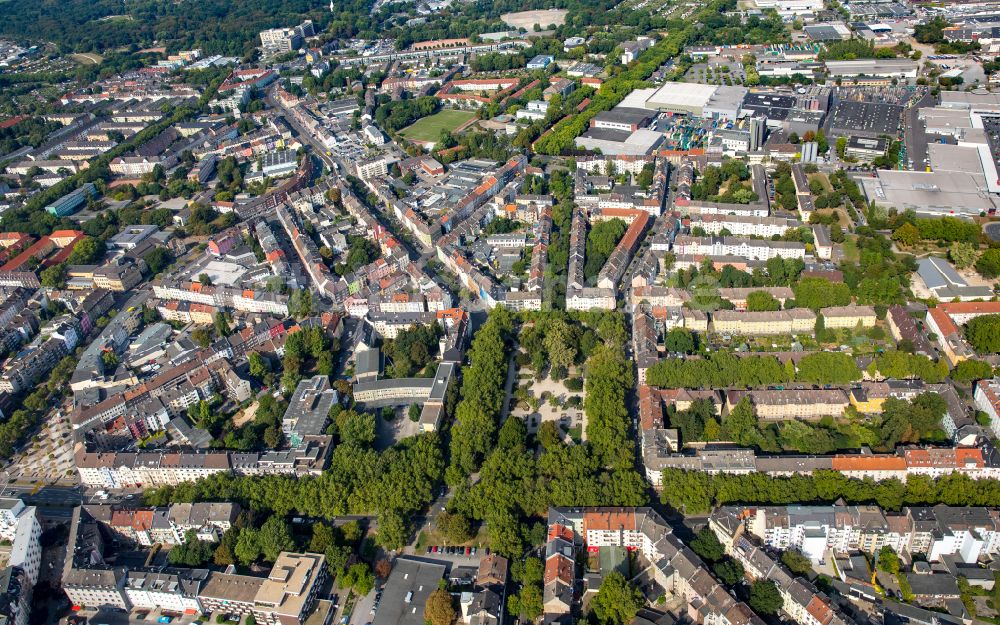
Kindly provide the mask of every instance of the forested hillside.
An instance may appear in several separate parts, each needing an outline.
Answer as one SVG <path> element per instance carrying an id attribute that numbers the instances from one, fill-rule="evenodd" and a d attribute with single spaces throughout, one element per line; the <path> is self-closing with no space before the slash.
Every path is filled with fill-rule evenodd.
<path id="1" fill-rule="evenodd" d="M 65 51 L 100 52 L 125 47 L 143 48 L 156 43 L 167 46 L 171 51 L 200 46 L 207 54 L 243 55 L 257 43 L 260 29 L 298 24 L 305 18 L 312 18 L 320 29 L 333 22 L 338 36 L 349 36 L 365 29 L 369 21 L 370 2 L 366 0 L 336 0 L 337 12 L 331 15 L 327 3 L 316 0 L 183 0 L 176 2 L 161 0 L 130 0 L 124 4 L 118 0 L 11 0 L 3 4 L 0 34 L 21 38 L 38 32 L 40 39 L 53 42 Z"/>

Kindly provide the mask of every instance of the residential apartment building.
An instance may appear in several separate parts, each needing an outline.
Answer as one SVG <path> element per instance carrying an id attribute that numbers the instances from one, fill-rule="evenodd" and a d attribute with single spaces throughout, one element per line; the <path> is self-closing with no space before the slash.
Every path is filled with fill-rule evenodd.
<path id="1" fill-rule="evenodd" d="M 879 382 L 862 381 L 859 386 L 853 387 L 849 390 L 851 404 L 862 414 L 876 414 L 882 412 L 887 399 L 892 398 L 909 401 L 921 393 L 929 391 L 936 392 L 938 387 L 930 388 L 919 380 L 887 380 Z"/>
<path id="2" fill-rule="evenodd" d="M 723 288 L 719 289 L 719 296 L 724 299 L 732 303 L 737 311 L 745 311 L 747 308 L 747 299 L 750 294 L 756 292 L 763 292 L 769 295 L 775 299 L 783 306 L 787 300 L 794 299 L 794 293 L 790 287 L 747 287 L 745 288 Z"/>
<path id="3" fill-rule="evenodd" d="M 286 53 L 300 48 L 305 38 L 315 36 L 315 30 L 311 20 L 307 20 L 293 28 L 280 28 L 265 30 L 259 33 L 262 49 L 266 55 Z"/>
<path id="4" fill-rule="evenodd" d="M 994 434 L 1000 436 L 1000 378 L 995 377 L 991 379 L 980 380 L 976 382 L 973 399 L 977 409 L 985 413 L 990 418 L 990 428 Z"/>
<path id="5" fill-rule="evenodd" d="M 159 280 L 150 282 L 157 299 L 186 301 L 233 309 L 241 312 L 270 314 L 284 316 L 288 315 L 287 296 L 274 293 L 217 286 L 208 286 L 195 282 L 186 283 Z"/>
<path id="6" fill-rule="evenodd" d="M 768 241 L 730 236 L 698 237 L 682 235 L 676 238 L 673 245 L 674 255 L 688 255 L 713 257 L 724 256 L 733 256 L 755 260 L 765 261 L 774 258 L 796 258 L 803 259 L 806 255 L 804 243 L 785 241 Z"/>
<path id="7" fill-rule="evenodd" d="M 11 393 L 19 393 L 32 387 L 39 380 L 50 372 L 69 351 L 66 342 L 55 338 L 39 336 L 23 351 L 7 363 L 6 368 L 0 376 L 0 391 Z"/>
<path id="8" fill-rule="evenodd" d="M 164 452 L 129 453 L 106 453 L 86 452 L 81 449 L 76 453 L 76 465 L 82 483 L 89 487 L 114 489 L 165 486 L 175 486 L 183 482 L 196 480 L 220 473 L 230 473 L 238 475 L 319 475 L 326 465 L 331 450 L 329 437 L 317 437 L 296 449 L 283 451 L 239 453 L 227 452 L 196 453 Z"/>
<path id="9" fill-rule="evenodd" d="M 730 412 L 744 397 L 750 401 L 758 418 L 763 421 L 783 421 L 796 419 L 817 420 L 827 416 L 840 417 L 850 404 L 848 394 L 842 390 L 833 389 L 829 390 L 779 390 L 729 391 L 725 392 L 726 408 Z"/>
<path id="10" fill-rule="evenodd" d="M 918 326 L 917 320 L 902 306 L 897 304 L 890 307 L 887 312 L 886 319 L 891 334 L 896 341 L 907 341 L 914 347 L 914 353 L 931 356 L 933 351 L 926 335 Z"/>
<path id="11" fill-rule="evenodd" d="M 10 625 L 28 625 L 31 608 L 32 584 L 23 570 L 15 566 L 7 566 L 0 573 L 0 616 Z"/>
<path id="12" fill-rule="evenodd" d="M 614 289 L 604 288 L 585 287 L 580 289 L 567 289 L 566 298 L 566 306 L 567 310 L 581 310 L 585 311 L 593 309 L 614 310 L 616 307 L 616 295 Z"/>
<path id="13" fill-rule="evenodd" d="M 144 174 L 151 173 L 158 165 L 165 169 L 169 169 L 175 165 L 177 161 L 173 156 L 165 158 L 158 157 L 130 156 L 117 157 L 110 162 L 109 167 L 110 171 L 121 176 L 129 178 L 136 178 L 140 177 Z"/>
<path id="14" fill-rule="evenodd" d="M 816 323 L 816 314 L 807 309 L 793 309 L 781 311 L 753 312 L 734 310 L 718 310 L 712 314 L 712 331 L 720 334 L 753 336 L 760 335 L 780 335 L 813 333 Z"/>
<path id="15" fill-rule="evenodd" d="M 211 572 L 199 569 L 169 570 L 147 570 L 113 566 L 104 560 L 106 547 L 100 531 L 107 517 L 103 506 L 87 507 L 77 506 L 71 518 L 70 535 L 63 575 L 63 587 L 73 604 L 85 608 L 156 609 L 194 615 L 209 613 L 251 615 L 260 623 L 271 625 L 301 625 L 312 611 L 327 575 L 325 558 L 322 554 L 281 552 L 266 578 Z"/>
<path id="16" fill-rule="evenodd" d="M 104 525 L 122 540 L 145 546 L 156 544 L 177 545 L 186 543 L 188 531 L 194 531 L 199 539 L 217 542 L 223 533 L 233 526 L 241 506 L 231 503 L 198 502 L 173 504 L 167 507 L 153 508 L 116 508 L 106 505 L 88 505 L 85 509 L 92 517 L 104 520 Z"/>
<path id="17" fill-rule="evenodd" d="M 937 477 L 954 474 L 964 475 L 971 479 L 994 479 L 1000 476 L 1000 459 L 990 441 L 981 439 L 973 446 L 922 448 L 918 447 L 900 448 L 894 453 L 841 454 L 806 456 L 758 456 L 753 449 L 727 449 L 707 448 L 685 453 L 662 447 L 652 449 L 652 453 L 643 452 L 646 476 L 655 487 L 660 487 L 663 469 L 679 469 L 711 473 L 744 474 L 756 472 L 778 477 L 812 474 L 817 471 L 835 471 L 849 478 L 879 480 L 895 479 L 905 482 L 910 474 Z"/>
<path id="18" fill-rule="evenodd" d="M 889 547 L 906 559 L 918 556 L 937 563 L 943 556 L 958 556 L 963 563 L 974 564 L 980 559 L 994 556 L 1000 548 L 1000 514 L 982 507 L 905 507 L 897 512 L 887 512 L 874 505 L 795 505 L 791 506 L 726 506 L 713 513 L 713 518 L 740 519 L 745 530 L 767 547 L 779 551 L 796 549 L 815 563 L 826 562 L 830 554 L 841 554 L 859 551 L 875 556 L 884 547 Z"/>
<path id="19" fill-rule="evenodd" d="M 877 319 L 875 309 L 870 306 L 860 306 L 848 305 L 850 306 L 829 307 L 820 310 L 826 329 L 837 329 L 841 328 L 852 329 L 859 327 L 869 328 L 875 326 Z"/>
<path id="20" fill-rule="evenodd" d="M 705 214 L 692 221 L 691 228 L 697 227 L 712 235 L 722 235 L 724 229 L 731 236 L 749 237 L 754 236 L 768 238 L 785 234 L 786 230 L 802 227 L 803 223 L 799 220 L 777 217 L 758 217 L 750 215 Z"/>
<path id="21" fill-rule="evenodd" d="M 709 526 L 723 545 L 727 553 L 742 565 L 749 580 L 771 580 L 784 600 L 782 610 L 793 621 L 802 625 L 847 625 L 853 621 L 842 615 L 828 596 L 821 592 L 805 578 L 794 576 L 770 555 L 755 545 L 749 537 L 741 519 L 723 513 L 721 509 L 710 517 Z"/>
<path id="22" fill-rule="evenodd" d="M 654 511 L 648 508 L 551 508 L 548 517 L 548 539 L 545 550 L 545 570 L 543 580 L 543 607 L 545 622 L 558 622 L 569 615 L 578 599 L 574 589 L 581 583 L 576 571 L 576 558 L 579 553 L 600 551 L 605 548 L 622 548 L 635 552 L 647 567 L 652 581 L 665 595 L 678 597 L 685 617 L 696 624 L 725 624 L 758 625 L 763 622 L 746 605 L 739 602 L 723 588 L 700 559 L 674 535 L 669 525 Z M 585 587 L 585 591 L 597 590 Z"/>
<path id="23" fill-rule="evenodd" d="M 204 569 L 185 569 L 177 572 L 162 572 L 130 570 L 125 573 L 122 591 L 127 602 L 132 608 L 157 609 L 185 614 L 197 614 L 203 612 L 199 596 L 202 587 L 210 572 Z"/>

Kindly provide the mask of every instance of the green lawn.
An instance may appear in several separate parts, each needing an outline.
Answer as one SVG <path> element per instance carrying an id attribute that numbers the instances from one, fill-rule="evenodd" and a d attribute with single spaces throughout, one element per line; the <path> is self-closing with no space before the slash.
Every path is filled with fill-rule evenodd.
<path id="1" fill-rule="evenodd" d="M 858 262 L 860 256 L 860 252 L 857 246 L 856 237 L 852 236 L 845 237 L 845 240 L 843 246 L 845 260 L 852 262 Z"/>
<path id="2" fill-rule="evenodd" d="M 401 131 L 402 135 L 409 139 L 421 141 L 438 141 L 442 130 L 453 131 L 476 116 L 472 111 L 444 109 L 436 113 L 421 119 Z"/>

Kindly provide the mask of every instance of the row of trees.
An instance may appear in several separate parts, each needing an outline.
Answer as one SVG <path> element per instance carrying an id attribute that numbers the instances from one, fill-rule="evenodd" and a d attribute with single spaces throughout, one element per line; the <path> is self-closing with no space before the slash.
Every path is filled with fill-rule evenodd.
<path id="1" fill-rule="evenodd" d="M 710 259 L 697 266 L 676 270 L 678 287 L 685 288 L 694 283 L 698 277 L 707 278 L 718 282 L 719 288 L 741 288 L 775 286 L 786 286 L 796 283 L 805 267 L 804 262 L 797 258 L 790 258 L 784 259 L 776 257 L 767 260 L 764 267 L 755 267 L 751 273 L 737 269 L 731 265 L 725 265 L 717 272 L 713 267 Z"/>
<path id="2" fill-rule="evenodd" d="M 983 315 L 972 319 L 965 325 L 965 335 L 970 344 L 978 353 L 993 353 L 1000 352 L 1000 315 Z"/>
<path id="3" fill-rule="evenodd" d="M 576 137 L 583 133 L 592 118 L 599 113 L 613 108 L 663 64 L 680 53 L 690 37 L 693 28 L 688 27 L 670 33 L 641 55 L 641 59 L 628 69 L 616 75 L 603 84 L 584 111 L 568 116 L 553 126 L 550 132 L 535 143 L 535 151 L 542 154 L 557 155 L 572 147 Z"/>
<path id="4" fill-rule="evenodd" d="M 53 369 L 46 380 L 38 384 L 21 402 L 8 419 L 0 424 L 0 458 L 10 459 L 33 431 L 42 424 L 53 402 L 59 400 L 67 388 L 67 384 L 76 366 L 76 358 L 67 355 Z"/>
<path id="5" fill-rule="evenodd" d="M 524 420 L 509 417 L 499 429 L 495 444 L 479 468 L 477 481 L 471 485 L 462 480 L 449 511 L 476 522 L 485 522 L 492 550 L 520 560 L 526 545 L 541 545 L 545 539 L 544 517 L 551 506 L 578 506 L 601 505 L 638 506 L 646 501 L 646 483 L 633 467 L 634 450 L 625 398 L 632 384 L 632 372 L 622 353 L 623 343 L 605 339 L 586 362 L 586 385 L 587 443 L 567 446 L 553 427 L 543 427 L 534 441 L 528 436 Z M 518 609 L 530 614 L 533 610 L 525 609 L 523 596 Z M 541 453 L 533 450 L 540 445 Z"/>
<path id="6" fill-rule="evenodd" d="M 756 387 L 795 382 L 811 384 L 845 385 L 860 380 L 862 376 L 854 357 L 842 352 L 821 352 L 809 354 L 800 359 L 796 366 L 791 360 L 782 365 L 774 356 L 747 355 L 740 357 L 728 352 L 711 353 L 700 359 L 665 358 L 647 370 L 647 383 L 653 386 L 668 388 L 711 388 Z M 895 379 L 917 378 L 929 383 L 941 383 L 949 374 L 947 363 L 942 359 L 935 361 L 925 356 L 894 350 L 877 355 L 866 371 L 869 375 Z M 968 376 L 980 371 L 981 367 L 963 372 L 963 376 Z"/>
<path id="7" fill-rule="evenodd" d="M 812 474 L 800 474 L 790 477 L 772 477 L 762 473 L 739 475 L 720 474 L 714 475 L 703 472 L 670 469 L 663 471 L 661 497 L 663 503 L 690 514 L 706 513 L 714 506 L 743 503 L 778 505 L 801 503 L 831 503 L 839 499 L 851 504 L 874 503 L 887 510 L 897 510 L 904 505 L 995 506 L 1000 505 L 1000 480 L 974 480 L 964 475 L 954 473 L 936 479 L 921 475 L 910 475 L 904 483 L 897 479 L 879 480 L 849 478 L 834 471 L 817 471 Z"/>
<path id="8" fill-rule="evenodd" d="M 256 512 L 284 516 L 292 514 L 330 519 L 349 514 L 377 516 L 379 527 L 377 542 L 388 549 L 397 549 L 408 542 L 410 533 L 409 519 L 432 500 L 444 472 L 444 459 L 438 433 L 425 433 L 402 441 L 396 446 L 381 452 L 360 444 L 340 444 L 333 452 L 328 470 L 316 477 L 263 476 L 243 477 L 221 474 L 203 480 L 147 491 L 143 495 L 147 505 L 161 506 L 179 502 L 212 501 L 238 502 Z"/>
<path id="9" fill-rule="evenodd" d="M 762 424 L 755 415 L 753 407 L 747 398 L 742 399 L 720 420 L 717 416 L 714 403 L 705 399 L 696 400 L 688 409 L 681 411 L 669 406 L 666 415 L 671 426 L 679 430 L 685 444 L 696 442 L 732 441 L 744 447 L 753 447 L 769 452 L 791 452 L 813 454 L 827 454 L 846 449 L 857 449 L 863 446 L 891 452 L 901 443 L 938 442 L 946 440 L 946 435 L 939 427 L 941 418 L 948 408 L 940 394 L 924 393 L 909 401 L 891 398 L 885 402 L 882 414 L 875 416 L 864 416 L 849 408 L 844 419 L 835 420 L 833 415 L 815 422 L 788 420 L 778 423 Z"/>
<path id="10" fill-rule="evenodd" d="M 451 465 L 448 469 L 447 480 L 449 484 L 456 485 L 464 482 L 466 476 L 476 470 L 489 450 L 493 448 L 505 392 L 504 388 L 508 369 L 508 343 L 514 327 L 513 314 L 502 307 L 496 307 L 491 311 L 487 320 L 476 333 L 468 353 L 469 365 L 464 369 L 461 391 L 462 400 L 457 404 L 451 440 Z"/>
<path id="11" fill-rule="evenodd" d="M 893 232 L 892 239 L 903 245 L 911 246 L 920 241 L 933 241 L 978 243 L 981 236 L 981 226 L 976 223 L 963 220 L 954 217 L 916 218 L 911 211 L 902 215 Z"/>

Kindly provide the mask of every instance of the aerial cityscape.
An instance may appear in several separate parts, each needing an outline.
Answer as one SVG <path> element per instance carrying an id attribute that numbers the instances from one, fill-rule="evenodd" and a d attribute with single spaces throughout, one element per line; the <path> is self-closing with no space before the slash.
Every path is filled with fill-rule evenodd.
<path id="1" fill-rule="evenodd" d="M 0 625 L 968 625 L 1000 623 L 1000 130 L 1000 2 L 881 0 L 244 0 L 0 0 Z"/>

